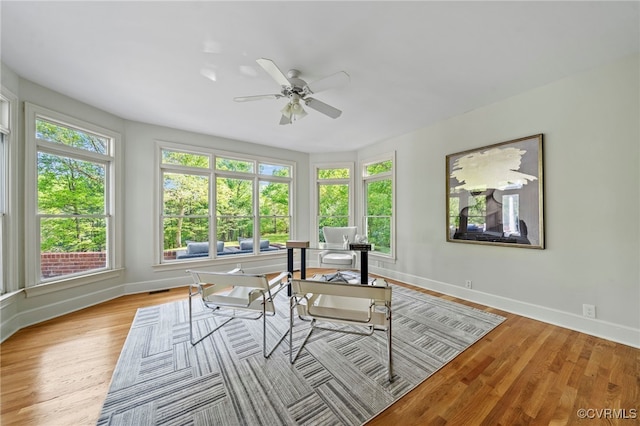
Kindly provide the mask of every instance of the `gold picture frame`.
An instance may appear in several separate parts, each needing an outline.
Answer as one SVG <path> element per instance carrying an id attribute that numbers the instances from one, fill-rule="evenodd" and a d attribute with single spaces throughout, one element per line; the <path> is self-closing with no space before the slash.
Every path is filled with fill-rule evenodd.
<path id="1" fill-rule="evenodd" d="M 543 134 L 534 135 L 452 154 L 446 156 L 446 198 L 447 241 L 451 242 L 539 249 L 544 249 Z"/>

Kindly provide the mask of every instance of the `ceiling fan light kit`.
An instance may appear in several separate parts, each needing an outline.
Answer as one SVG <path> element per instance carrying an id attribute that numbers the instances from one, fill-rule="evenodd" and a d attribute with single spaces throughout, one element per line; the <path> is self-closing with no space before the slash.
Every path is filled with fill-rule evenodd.
<path id="1" fill-rule="evenodd" d="M 292 124 L 293 122 L 305 117 L 307 113 L 300 104 L 300 98 L 298 95 L 294 94 L 291 99 L 291 100 L 281 111 L 282 115 L 281 119 L 280 124 Z"/>
<path id="2" fill-rule="evenodd" d="M 286 96 L 290 101 L 281 111 L 282 115 L 280 125 L 290 124 L 306 116 L 307 112 L 303 108 L 302 104 L 333 119 L 338 118 L 343 112 L 336 108 L 309 96 L 318 92 L 339 87 L 349 82 L 350 78 L 346 72 L 342 71 L 338 72 L 309 84 L 300 78 L 300 71 L 296 69 L 290 69 L 286 76 L 271 59 L 261 58 L 256 61 L 281 87 L 281 92 L 277 94 L 271 94 L 239 97 L 233 98 L 237 102 L 242 102 L 266 99 L 278 99 Z"/>

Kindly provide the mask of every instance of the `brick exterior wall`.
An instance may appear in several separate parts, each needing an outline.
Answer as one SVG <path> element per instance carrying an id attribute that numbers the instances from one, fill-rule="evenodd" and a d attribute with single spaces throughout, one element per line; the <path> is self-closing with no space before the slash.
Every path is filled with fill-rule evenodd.
<path id="1" fill-rule="evenodd" d="M 47 278 L 52 277 L 71 274 L 95 269 L 104 268 L 106 265 L 106 252 L 77 252 L 73 253 L 41 253 L 41 273 L 43 278 Z"/>
<path id="2" fill-rule="evenodd" d="M 41 273 L 43 278 L 48 278 L 82 272 L 106 267 L 106 252 L 77 252 L 73 253 L 41 253 Z M 164 260 L 176 260 L 176 250 L 169 250 L 164 253 Z"/>

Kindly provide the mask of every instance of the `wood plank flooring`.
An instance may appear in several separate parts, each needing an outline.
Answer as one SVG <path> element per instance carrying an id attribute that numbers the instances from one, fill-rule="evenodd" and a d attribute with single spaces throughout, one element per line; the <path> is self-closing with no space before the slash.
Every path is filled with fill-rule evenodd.
<path id="1" fill-rule="evenodd" d="M 413 289 L 506 316 L 506 321 L 372 421 L 368 425 L 575 425 L 640 425 L 640 350 L 630 347 L 418 288 Z M 0 345 L 0 425 L 10 425 L 94 425 L 99 415 L 115 366 L 137 308 L 186 299 L 187 289 L 182 288 L 154 294 L 129 295 L 20 330 Z"/>

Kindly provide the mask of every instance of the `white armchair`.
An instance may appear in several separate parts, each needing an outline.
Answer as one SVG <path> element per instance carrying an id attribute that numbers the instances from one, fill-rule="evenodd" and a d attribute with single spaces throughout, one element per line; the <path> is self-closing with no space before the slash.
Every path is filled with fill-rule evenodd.
<path id="1" fill-rule="evenodd" d="M 327 250 L 319 252 L 319 267 L 342 268 L 355 268 L 357 264 L 357 256 L 355 251 L 344 251 L 344 243 L 346 238 L 349 243 L 354 243 L 357 232 L 357 227 L 332 227 L 324 226 L 323 232 Z"/>

